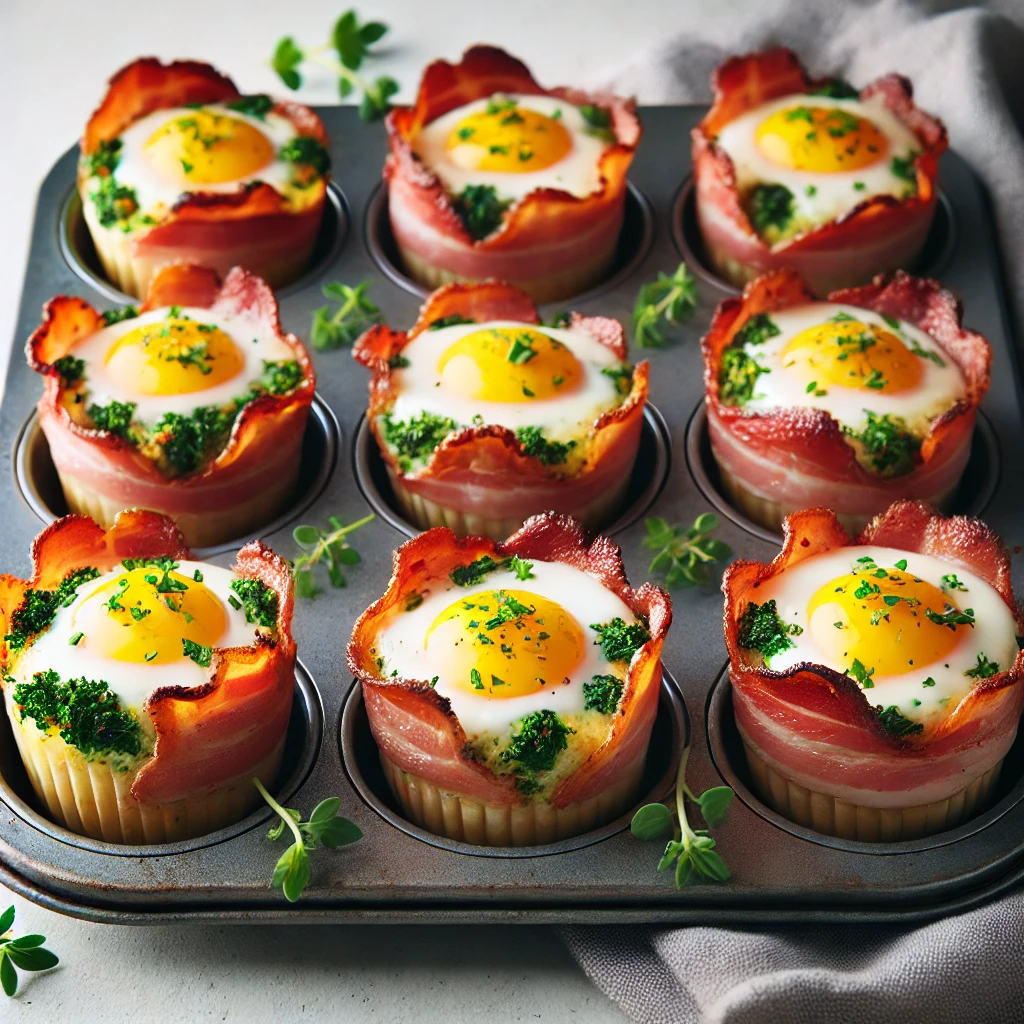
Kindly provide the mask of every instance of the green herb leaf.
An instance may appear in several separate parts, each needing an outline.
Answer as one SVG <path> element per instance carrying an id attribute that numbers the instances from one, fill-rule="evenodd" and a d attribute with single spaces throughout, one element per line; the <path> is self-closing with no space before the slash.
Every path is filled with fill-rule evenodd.
<path id="1" fill-rule="evenodd" d="M 527 426 L 516 429 L 516 437 L 520 444 L 523 454 L 535 457 L 544 465 L 560 465 L 567 461 L 569 454 L 576 445 L 576 441 L 560 442 L 550 441 L 544 438 L 541 427 Z"/>
<path id="2" fill-rule="evenodd" d="M 632 316 L 634 337 L 640 347 L 663 347 L 666 342 L 665 325 L 676 326 L 696 310 L 697 298 L 696 282 L 685 263 L 681 262 L 671 276 L 659 272 L 656 280 L 644 285 L 639 289 Z"/>
<path id="3" fill-rule="evenodd" d="M 667 585 L 671 589 L 707 583 L 709 579 L 708 570 L 711 564 L 730 558 L 733 552 L 728 545 L 712 536 L 719 525 L 718 517 L 710 513 L 702 513 L 688 529 L 681 525 L 669 525 L 663 518 L 651 518 L 644 521 L 647 534 L 642 546 L 658 551 L 649 567 L 649 572 L 663 574 Z"/>
<path id="4" fill-rule="evenodd" d="M 607 662 L 630 662 L 637 650 L 651 639 L 646 621 L 641 618 L 634 622 L 627 624 L 622 618 L 616 617 L 609 622 L 602 624 L 591 624 L 591 628 L 597 632 L 598 636 L 594 643 L 601 647 Z"/>
<path id="5" fill-rule="evenodd" d="M 212 659 L 212 655 L 213 651 L 212 647 L 201 645 L 187 638 L 182 638 L 183 655 L 193 660 L 198 665 L 205 668 L 210 666 Z"/>
<path id="6" fill-rule="evenodd" d="M 321 562 L 325 566 L 330 584 L 336 588 L 345 587 L 346 581 L 341 566 L 357 564 L 361 557 L 348 543 L 347 536 L 376 518 L 372 513 L 346 526 L 335 516 L 329 518 L 329 530 L 325 531 L 309 525 L 298 526 L 293 531 L 293 537 L 303 552 L 292 561 L 296 595 L 303 598 L 314 598 L 320 591 L 316 584 L 314 570 Z M 274 594 L 272 621 L 270 615 L 271 607 L 269 595 L 264 595 L 260 612 L 255 604 L 252 613 L 276 624 L 276 594 Z M 245 594 L 236 589 L 240 596 L 245 600 Z"/>
<path id="7" fill-rule="evenodd" d="M 660 803 L 646 804 L 639 808 L 634 815 L 631 821 L 630 829 L 633 836 L 642 841 L 649 841 L 661 838 L 672 833 L 673 829 L 673 821 L 671 812 L 668 807 Z"/>
<path id="8" fill-rule="evenodd" d="M 372 283 L 372 279 L 366 279 L 354 287 L 338 282 L 329 283 L 322 286 L 324 296 L 335 301 L 337 307 L 332 311 L 329 305 L 321 307 L 314 311 L 310 335 L 310 341 L 315 349 L 325 351 L 349 346 L 367 329 L 381 322 L 382 316 L 380 309 L 366 294 Z"/>
<path id="9" fill-rule="evenodd" d="M 843 426 L 843 433 L 861 446 L 870 469 L 878 475 L 887 478 L 905 475 L 914 469 L 921 442 L 907 430 L 905 422 L 902 418 L 885 414 L 879 416 L 869 410 L 865 410 L 868 425 L 860 432 Z"/>
<path id="10" fill-rule="evenodd" d="M 302 62 L 305 56 L 292 37 L 284 37 L 278 43 L 272 56 L 271 63 L 273 69 L 289 89 L 296 90 L 301 86 L 301 78 L 296 69 Z"/>
<path id="11" fill-rule="evenodd" d="M 803 628 L 796 624 L 784 624 L 778 615 L 776 601 L 773 599 L 759 605 L 751 601 L 740 617 L 738 624 L 738 643 L 743 648 L 760 651 L 766 664 L 776 655 L 794 646 L 789 636 L 802 634 Z"/>
<path id="12" fill-rule="evenodd" d="M 767 241 L 773 242 L 778 240 L 789 225 L 795 212 L 793 193 L 782 184 L 759 184 L 752 189 L 746 200 L 746 210 L 752 225 L 759 235 Z"/>
<path id="13" fill-rule="evenodd" d="M 735 794 L 731 788 L 726 786 L 718 786 L 707 790 L 695 800 L 700 808 L 702 816 L 709 827 L 716 827 L 724 821 Z"/>

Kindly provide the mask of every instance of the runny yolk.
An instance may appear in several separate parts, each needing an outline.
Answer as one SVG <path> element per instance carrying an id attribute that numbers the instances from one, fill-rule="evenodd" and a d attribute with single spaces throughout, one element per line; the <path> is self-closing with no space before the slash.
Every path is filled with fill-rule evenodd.
<path id="1" fill-rule="evenodd" d="M 121 336 L 108 350 L 105 360 L 110 376 L 127 391 L 142 395 L 167 395 L 191 393 L 211 388 L 233 378 L 244 368 L 244 355 L 228 334 L 213 325 L 182 317 L 173 317 L 140 326 Z"/>
<path id="2" fill-rule="evenodd" d="M 521 402 L 532 399 L 547 399 L 572 391 L 582 379 L 582 367 L 570 349 L 559 341 L 533 329 L 524 326 L 481 329 L 464 335 L 445 350 L 437 365 L 445 390 L 460 396 L 494 402 Z"/>
<path id="3" fill-rule="evenodd" d="M 204 109 L 198 109 L 176 117 L 166 123 L 146 141 L 145 150 L 149 162 L 168 180 L 194 185 L 217 184 L 239 180 L 255 174 L 271 162 L 274 156 L 274 147 L 268 138 L 258 129 L 241 119 Z"/>
<path id="4" fill-rule="evenodd" d="M 485 110 L 469 115 L 458 122 L 448 137 L 446 148 L 453 163 L 467 170 L 492 171 L 507 173 L 525 173 L 550 167 L 565 157 L 572 148 L 572 138 L 560 120 L 494 97 Z"/>
<path id="5" fill-rule="evenodd" d="M 782 350 L 781 361 L 784 368 L 799 375 L 808 383 L 816 380 L 818 389 L 829 386 L 865 389 L 888 393 L 908 391 L 918 386 L 923 374 L 922 359 L 912 353 L 895 333 L 873 325 L 868 325 L 840 314 L 840 318 L 807 329 L 794 336 Z"/>
<path id="6" fill-rule="evenodd" d="M 937 616 L 961 610 L 949 597 L 936 587 L 896 568 L 883 569 L 871 564 L 868 568 L 837 577 L 820 588 L 812 597 L 807 607 L 809 629 L 816 643 L 836 663 L 848 668 L 856 659 L 878 676 L 903 674 L 921 669 L 948 656 L 972 627 L 966 624 L 943 624 L 928 617 L 928 610 Z"/>
<path id="7" fill-rule="evenodd" d="M 120 661 L 139 663 L 167 663 L 185 658 L 182 640 L 187 639 L 205 647 L 214 646 L 225 631 L 226 619 L 222 603 L 205 585 L 179 573 L 151 566 L 145 566 L 125 571 L 95 589 L 76 610 L 73 626 L 84 634 L 84 643 L 98 654 Z"/>
<path id="8" fill-rule="evenodd" d="M 442 651 L 447 665 L 446 681 L 464 690 L 487 697 L 504 698 L 524 696 L 555 685 L 566 685 L 583 657 L 584 637 L 582 629 L 574 617 L 558 604 L 535 593 L 511 590 L 477 592 L 455 602 L 437 616 L 425 636 L 425 649 Z"/>
<path id="9" fill-rule="evenodd" d="M 867 167 L 884 158 L 888 149 L 886 137 L 870 120 L 857 116 L 845 109 L 796 105 L 775 111 L 757 126 L 755 137 L 758 147 L 764 156 L 777 166 L 793 170 L 826 173 L 853 171 Z"/>

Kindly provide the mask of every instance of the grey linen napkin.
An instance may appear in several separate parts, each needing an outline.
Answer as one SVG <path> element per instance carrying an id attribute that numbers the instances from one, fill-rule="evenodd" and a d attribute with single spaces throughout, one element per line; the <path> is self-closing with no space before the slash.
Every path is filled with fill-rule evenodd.
<path id="1" fill-rule="evenodd" d="M 749 1024 L 821 1022 L 849 1024 L 949 1024 L 1024 1021 L 1024 895 L 1017 893 L 985 907 L 916 928 L 853 926 L 729 929 L 706 926 L 676 929 L 650 926 L 562 928 L 563 938 L 589 977 L 635 1021 L 651 1024 L 682 1024 L 696 1021 Z M 784 1 L 758 4 L 755 13 L 740 17 L 733 5 L 711 6 L 698 25 L 685 26 L 654 52 L 626 65 L 605 84 L 653 102 L 708 102 L 710 72 L 724 57 L 777 44 L 793 47 L 813 74 L 840 74 L 858 86 L 893 69 L 911 78 L 920 107 L 944 119 L 953 148 L 971 163 L 990 191 L 1011 298 L 1020 324 L 1024 306 L 1024 1 L 1011 0 L 979 7 L 938 2 L 821 0 L 815 4 Z"/>

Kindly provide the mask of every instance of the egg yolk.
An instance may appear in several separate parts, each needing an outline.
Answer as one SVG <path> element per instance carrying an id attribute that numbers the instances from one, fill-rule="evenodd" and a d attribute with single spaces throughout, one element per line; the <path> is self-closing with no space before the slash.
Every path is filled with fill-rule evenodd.
<path id="1" fill-rule="evenodd" d="M 563 159 L 572 148 L 571 136 L 559 120 L 516 105 L 512 101 L 502 102 L 495 97 L 484 110 L 461 119 L 448 137 L 446 146 L 451 160 L 463 169 L 509 173 L 524 173 L 544 169 Z"/>
<path id="2" fill-rule="evenodd" d="M 570 349 L 561 342 L 538 331 L 523 327 L 478 330 L 464 335 L 445 350 L 437 366 L 445 389 L 460 396 L 494 402 L 521 402 L 525 399 L 547 399 L 572 391 L 582 379 L 582 367 Z"/>
<path id="3" fill-rule="evenodd" d="M 244 356 L 228 334 L 212 325 L 181 317 L 170 317 L 164 320 L 140 326 L 120 337 L 108 350 L 105 359 L 111 377 L 128 391 L 143 395 L 160 395 L 183 394 L 205 390 L 231 379 L 244 368 Z"/>
<path id="4" fill-rule="evenodd" d="M 938 588 L 898 569 L 883 569 L 871 564 L 867 569 L 837 577 L 820 588 L 813 596 L 807 607 L 809 628 L 816 643 L 834 662 L 849 666 L 858 658 L 865 668 L 880 676 L 916 671 L 948 656 L 972 626 L 964 624 L 943 624 L 928 617 L 929 610 L 937 616 L 960 609 Z"/>
<path id="5" fill-rule="evenodd" d="M 431 651 L 441 650 L 446 664 L 445 682 L 474 693 L 499 699 L 529 695 L 547 687 L 566 684 L 583 657 L 584 637 L 582 629 L 573 616 L 558 604 L 535 593 L 510 590 L 478 592 L 455 602 L 437 616 L 425 636 L 425 648 Z"/>
<path id="6" fill-rule="evenodd" d="M 910 390 L 918 386 L 923 375 L 922 360 L 913 354 L 894 333 L 873 325 L 867 325 L 842 314 L 837 318 L 803 331 L 793 337 L 782 350 L 781 359 L 783 367 L 800 375 L 809 383 L 815 381 L 819 389 L 828 385 L 896 393 Z"/>
<path id="7" fill-rule="evenodd" d="M 269 139 L 260 131 L 241 119 L 204 109 L 198 109 L 168 121 L 151 136 L 145 146 L 146 155 L 151 164 L 169 180 L 198 185 L 230 182 L 253 175 L 270 163 L 274 156 L 274 149 Z"/>
<path id="8" fill-rule="evenodd" d="M 777 166 L 793 170 L 826 173 L 853 171 L 870 166 L 883 158 L 889 148 L 886 138 L 873 123 L 844 109 L 804 106 L 800 105 L 778 110 L 760 123 L 755 134 L 756 142 L 763 155 Z"/>
<path id="9" fill-rule="evenodd" d="M 226 619 L 222 603 L 205 585 L 179 573 L 152 566 L 144 566 L 126 571 L 96 588 L 76 610 L 73 626 L 84 633 L 84 644 L 101 655 L 120 661 L 139 663 L 166 663 L 181 660 L 184 656 L 182 638 L 206 647 L 214 646 L 225 631 Z"/>

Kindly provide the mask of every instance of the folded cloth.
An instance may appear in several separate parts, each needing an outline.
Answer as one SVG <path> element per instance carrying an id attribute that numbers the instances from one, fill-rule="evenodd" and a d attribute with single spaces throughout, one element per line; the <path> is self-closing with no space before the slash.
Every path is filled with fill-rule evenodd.
<path id="1" fill-rule="evenodd" d="M 694 1021 L 752 1024 L 819 1022 L 850 1024 L 954 1024 L 1024 1020 L 1024 895 L 1017 893 L 979 909 L 913 929 L 894 926 L 814 926 L 741 930 L 709 927 L 574 927 L 562 929 L 563 938 L 589 977 L 631 1017 L 645 1024 L 683 1024 Z M 707 5 L 698 25 L 687 26 L 654 52 L 632 62 L 602 84 L 639 96 L 644 103 L 708 102 L 710 71 L 727 56 L 781 44 L 793 48 L 814 75 L 838 74 L 859 85 L 893 69 L 911 78 L 919 106 L 945 120 L 953 147 L 985 181 L 992 199 L 1011 299 L 1020 325 L 1024 310 L 1024 5 L 1018 0 L 960 9 L 943 0 L 820 0 L 816 1 L 759 3 L 755 12 L 739 18 L 734 5 Z"/>

